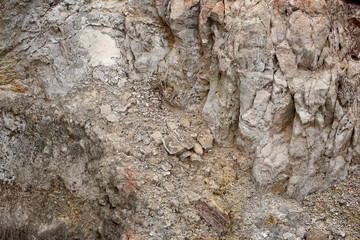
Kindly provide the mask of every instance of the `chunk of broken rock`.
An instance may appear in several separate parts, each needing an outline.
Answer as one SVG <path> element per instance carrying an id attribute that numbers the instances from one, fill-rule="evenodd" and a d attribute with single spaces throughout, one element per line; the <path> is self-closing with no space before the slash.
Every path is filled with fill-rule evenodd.
<path id="1" fill-rule="evenodd" d="M 207 130 L 200 133 L 197 138 L 198 141 L 202 146 L 205 150 L 208 150 L 212 148 L 213 147 L 213 143 L 214 139 L 210 131 L 211 130 Z"/>
<path id="2" fill-rule="evenodd" d="M 102 105 L 100 108 L 101 114 L 106 117 L 107 116 L 111 114 L 112 112 L 111 106 L 107 104 L 106 105 Z"/>
<path id="3" fill-rule="evenodd" d="M 192 154 L 191 154 L 190 158 L 191 162 L 195 162 L 199 163 L 203 162 L 203 160 L 198 154 L 194 153 Z"/>
<path id="4" fill-rule="evenodd" d="M 181 153 L 179 157 L 180 160 L 183 161 L 187 158 L 191 156 L 191 152 L 190 151 L 186 151 L 182 153 Z"/>
<path id="5" fill-rule="evenodd" d="M 209 224 L 220 234 L 224 234 L 228 231 L 228 227 L 230 223 L 230 219 L 229 216 L 213 203 L 206 199 L 201 199 L 196 206 L 199 212 L 199 215 Z"/>
<path id="6" fill-rule="evenodd" d="M 202 146 L 198 143 L 195 143 L 194 146 L 194 152 L 199 155 L 203 155 L 203 150 Z"/>
<path id="7" fill-rule="evenodd" d="M 160 145 L 162 142 L 162 135 L 160 131 L 155 131 L 151 136 L 154 141 L 156 145 Z"/>
<path id="8" fill-rule="evenodd" d="M 172 131 L 169 135 L 163 138 L 162 141 L 166 150 L 167 150 L 169 154 L 173 155 L 177 155 L 182 153 L 193 148 L 194 146 L 194 140 L 190 137 L 187 136 L 178 129 Z"/>
<path id="9" fill-rule="evenodd" d="M 167 127 L 168 125 L 169 130 L 173 131 L 177 129 L 178 128 L 178 124 L 173 122 L 167 122 Z"/>
<path id="10" fill-rule="evenodd" d="M 164 146 L 168 153 L 172 155 L 177 155 L 182 153 L 187 150 L 185 148 L 185 147 L 181 145 L 179 141 L 177 140 L 175 136 L 169 135 L 167 136 L 165 136 L 162 140 Z"/>
<path id="11" fill-rule="evenodd" d="M 116 122 L 117 120 L 117 119 L 116 115 L 112 113 L 112 109 L 110 105 L 106 104 L 107 105 L 103 105 L 100 107 L 100 111 L 103 116 L 110 122 Z"/>
<path id="12" fill-rule="evenodd" d="M 194 147 L 195 141 L 191 137 L 187 135 L 183 132 L 178 129 L 177 129 L 173 131 L 173 132 L 176 138 L 180 143 L 185 148 L 188 150 L 192 149 Z"/>
<path id="13" fill-rule="evenodd" d="M 115 114 L 111 114 L 107 116 L 106 115 L 106 119 L 110 122 L 116 122 L 118 118 L 117 118 Z"/>
<path id="14" fill-rule="evenodd" d="M 179 122 L 181 126 L 185 127 L 186 128 L 190 128 L 190 122 L 188 118 L 187 117 L 183 117 L 179 120 L 181 121 Z"/>

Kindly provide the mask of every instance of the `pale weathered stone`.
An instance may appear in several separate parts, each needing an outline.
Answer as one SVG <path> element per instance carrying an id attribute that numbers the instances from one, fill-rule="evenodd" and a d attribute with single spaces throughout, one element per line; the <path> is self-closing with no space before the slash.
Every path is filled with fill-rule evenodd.
<path id="1" fill-rule="evenodd" d="M 203 150 L 202 146 L 198 143 L 195 143 L 194 146 L 194 152 L 199 155 L 203 155 Z"/>
<path id="2" fill-rule="evenodd" d="M 198 154 L 192 153 L 190 157 L 191 162 L 198 163 L 204 162 L 203 161 L 203 159 Z"/>
<path id="3" fill-rule="evenodd" d="M 162 135 L 160 131 L 155 131 L 151 136 L 154 141 L 156 144 L 156 145 L 160 145 L 162 142 Z"/>
<path id="4" fill-rule="evenodd" d="M 174 155 L 180 154 L 185 151 L 186 151 L 185 147 L 181 145 L 179 141 L 177 140 L 175 136 L 172 136 L 170 135 L 163 138 L 162 141 L 166 150 L 167 150 L 169 154 Z"/>
<path id="5" fill-rule="evenodd" d="M 101 105 L 100 111 L 101 109 L 101 114 L 106 117 L 107 116 L 111 114 L 112 112 L 111 106 L 109 105 L 103 105 L 102 107 Z"/>
<path id="6" fill-rule="evenodd" d="M 187 150 L 193 149 L 195 141 L 190 137 L 186 135 L 178 129 L 175 129 L 167 136 L 162 139 L 162 141 L 166 149 L 170 154 L 175 155 L 182 153 Z"/>
<path id="7" fill-rule="evenodd" d="M 191 123 L 190 122 L 189 118 L 185 117 L 183 117 L 179 120 L 181 121 L 179 122 L 181 126 L 182 126 L 186 128 L 190 128 Z"/>
<path id="8" fill-rule="evenodd" d="M 115 114 L 111 114 L 107 116 L 106 115 L 106 119 L 110 122 L 116 122 L 118 119 L 116 115 Z"/>
<path id="9" fill-rule="evenodd" d="M 213 147 L 213 143 L 214 139 L 210 131 L 208 130 L 207 130 L 200 133 L 197 138 L 198 141 L 205 150 L 208 150 L 212 148 Z"/>
<path id="10" fill-rule="evenodd" d="M 177 129 L 172 132 L 172 133 L 181 144 L 187 150 L 189 150 L 193 148 L 195 143 L 194 139 L 186 134 L 187 133 L 180 131 L 182 130 Z"/>
<path id="11" fill-rule="evenodd" d="M 167 127 L 168 125 L 169 130 L 173 131 L 178 128 L 178 124 L 174 122 L 167 122 Z"/>
<path id="12" fill-rule="evenodd" d="M 94 67 L 99 65 L 110 66 L 116 64 L 116 58 L 120 58 L 120 52 L 116 45 L 115 40 L 108 35 L 100 32 L 101 31 L 90 29 L 91 28 L 86 28 L 80 32 L 80 42 L 84 48 L 88 49 L 90 56 L 90 65 Z M 101 51 L 98 50 L 101 49 Z"/>
<path id="13" fill-rule="evenodd" d="M 182 153 L 181 153 L 179 157 L 180 160 L 183 161 L 190 157 L 192 153 L 190 151 L 186 151 Z"/>

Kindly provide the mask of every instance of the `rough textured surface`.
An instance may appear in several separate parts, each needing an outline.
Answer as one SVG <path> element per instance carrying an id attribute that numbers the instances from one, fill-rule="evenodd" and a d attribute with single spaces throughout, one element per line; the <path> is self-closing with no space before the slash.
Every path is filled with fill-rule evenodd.
<path id="1" fill-rule="evenodd" d="M 66 234 L 67 238 L 106 239 L 262 239 L 342 238 L 353 239 L 359 236 L 358 221 L 360 142 L 360 6 L 349 1 L 333 0 L 294 1 L 278 0 L 106 0 L 10 0 L 0 2 L 0 195 L 0 238 L 15 239 L 37 236 L 40 240 Z"/>
<path id="2" fill-rule="evenodd" d="M 203 42 L 211 43 L 209 47 L 211 64 L 210 90 L 203 112 L 204 116 L 208 121 L 217 142 L 226 144 L 235 137 L 238 147 L 253 158 L 253 174 L 260 185 L 272 185 L 277 182 L 284 184 L 284 190 L 291 196 L 300 199 L 312 192 L 326 188 L 334 182 L 345 178 L 351 165 L 358 163 L 359 95 L 358 59 L 359 49 L 355 47 L 354 31 L 345 30 L 349 28 L 357 28 L 353 23 L 359 13 L 359 7 L 352 8 L 340 1 L 298 1 L 294 3 L 282 1 L 275 2 L 255 1 L 234 2 L 225 1 L 225 19 L 218 16 L 217 20 L 207 21 L 212 15 L 206 14 L 212 6 L 209 0 L 209 7 L 205 4 L 200 18 L 204 23 L 199 25 L 208 38 L 202 37 Z M 209 28 L 216 34 L 209 36 Z"/>

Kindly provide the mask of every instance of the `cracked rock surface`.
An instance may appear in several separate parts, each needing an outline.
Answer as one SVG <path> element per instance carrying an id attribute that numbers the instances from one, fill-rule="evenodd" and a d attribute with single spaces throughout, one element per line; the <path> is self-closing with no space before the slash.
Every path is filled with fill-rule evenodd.
<path id="1" fill-rule="evenodd" d="M 359 195 L 360 179 L 360 7 L 354 1 L 331 0 L 296 1 L 276 0 L 56 0 L 7 0 L 0 3 L 0 239 L 261 239 L 356 239 L 360 237 Z"/>

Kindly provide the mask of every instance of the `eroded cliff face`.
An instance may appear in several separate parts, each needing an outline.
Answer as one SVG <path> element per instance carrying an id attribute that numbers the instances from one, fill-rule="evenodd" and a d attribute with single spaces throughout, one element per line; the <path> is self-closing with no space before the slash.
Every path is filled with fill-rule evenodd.
<path id="1" fill-rule="evenodd" d="M 147 199 L 164 193 L 155 187 L 160 182 L 168 194 L 178 188 L 173 185 L 181 175 L 171 178 L 162 172 L 181 172 L 183 160 L 189 158 L 199 166 L 196 174 L 211 176 L 206 167 L 218 163 L 222 173 L 220 188 L 210 186 L 218 195 L 244 171 L 235 166 L 246 162 L 243 169 L 250 168 L 252 176 L 265 192 L 269 190 L 301 200 L 310 193 L 325 189 L 345 178 L 360 165 L 360 6 L 346 1 L 334 0 L 294 1 L 276 0 L 202 0 L 98 0 L 94 1 L 52 0 L 11 0 L 0 2 L 0 82 L 1 96 L 0 141 L 1 147 L 0 180 L 20 187 L 13 191 L 43 191 L 50 188 L 51 182 L 59 177 L 62 185 L 77 197 L 99 202 L 103 209 L 92 208 L 99 215 L 89 228 L 104 237 L 127 236 L 126 225 L 145 223 L 140 227 L 130 227 L 129 232 L 149 228 L 154 238 L 178 236 L 186 224 L 168 231 L 159 231 L 159 226 L 152 226 L 148 211 L 159 211 L 157 203 Z M 182 119 L 180 124 L 191 138 L 199 140 L 198 134 L 207 133 L 205 123 L 197 119 L 200 111 L 218 146 L 235 147 L 232 158 L 239 162 L 235 165 L 226 159 L 232 153 L 216 154 L 198 158 L 207 147 L 192 145 L 169 156 L 164 149 L 158 150 L 163 134 L 170 134 L 178 128 L 166 121 L 172 118 L 171 111 L 181 111 L 195 119 L 196 127 Z M 148 186 L 140 189 L 132 183 L 130 168 L 140 171 L 137 184 Z M 185 222 L 200 226 L 197 217 L 188 212 Z M 200 216 L 206 220 L 206 211 L 215 211 L 203 202 L 198 204 L 203 211 Z M 221 226 L 215 226 L 223 235 L 230 219 Z M 178 203 L 168 200 L 169 209 L 179 208 Z M 144 191 L 137 203 L 135 195 L 136 191 Z M 177 218 L 169 213 L 170 226 Z M 30 211 L 20 217 L 25 223 Z M 134 215 L 134 208 L 143 209 Z M 115 221 L 122 228 L 112 227 Z M 103 227 L 96 229 L 95 225 L 101 223 Z M 228 206 L 228 211 L 239 211 Z M 192 184 L 190 179 L 183 187 Z M 159 170 L 147 170 L 149 166 Z"/>
<path id="2" fill-rule="evenodd" d="M 351 164 L 358 162 L 359 156 L 359 66 L 356 35 L 358 7 L 352 8 L 340 1 L 296 1 L 292 2 L 238 1 L 209 2 L 202 7 L 200 28 L 203 33 L 202 43 L 207 43 L 211 58 L 211 66 L 210 91 L 203 110 L 204 116 L 208 121 L 217 141 L 227 143 L 235 138 L 239 148 L 249 154 L 253 159 L 253 175 L 261 185 L 273 184 L 277 182 L 286 186 L 286 191 L 291 197 L 301 198 L 314 191 L 326 188 L 333 183 L 347 176 Z M 206 37 L 211 32 L 215 34 Z"/>
<path id="3" fill-rule="evenodd" d="M 327 188 L 333 183 L 346 177 L 352 164 L 356 165 L 359 160 L 359 68 L 358 27 L 359 7 L 338 1 L 170 1 L 168 8 L 169 13 L 165 20 L 175 34 L 176 42 L 183 42 L 186 49 L 190 49 L 192 55 L 184 55 L 185 59 L 203 59 L 196 65 L 198 73 L 197 78 L 200 87 L 203 79 L 209 82 L 210 88 L 202 111 L 218 144 L 229 145 L 235 141 L 238 147 L 253 159 L 253 175 L 260 185 L 282 184 L 290 196 L 300 199 L 314 191 Z M 175 104 L 179 103 L 176 98 L 185 94 L 180 88 L 174 87 L 180 81 L 172 76 L 160 76 L 160 80 L 164 82 L 164 91 L 173 97 L 168 99 Z M 190 30 L 186 23 L 195 21 L 191 13 L 198 10 L 198 21 L 196 29 Z M 188 78 L 181 78 L 187 80 L 188 92 L 194 91 L 194 81 Z M 187 104 L 186 97 L 182 97 L 182 107 Z M 193 71 L 188 72 L 185 66 L 182 71 L 192 76 Z M 182 22 L 182 27 L 179 35 L 179 26 Z M 184 43 L 184 34 L 186 40 L 192 43 Z M 199 51 L 193 46 L 198 46 Z"/>

